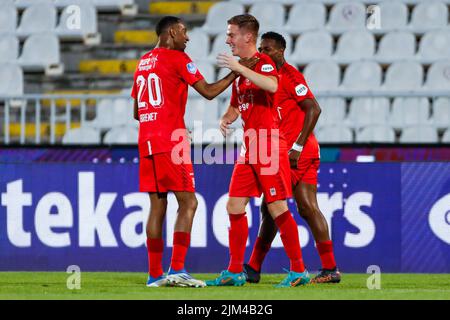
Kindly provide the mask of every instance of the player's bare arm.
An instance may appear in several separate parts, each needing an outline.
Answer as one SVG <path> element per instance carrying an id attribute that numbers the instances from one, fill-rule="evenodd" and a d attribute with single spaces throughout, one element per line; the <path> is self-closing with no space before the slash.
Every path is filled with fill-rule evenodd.
<path id="1" fill-rule="evenodd" d="M 133 113 L 133 115 L 135 120 L 139 120 L 138 115 L 138 104 L 137 100 L 134 100 Z"/>
<path id="2" fill-rule="evenodd" d="M 305 111 L 305 117 L 304 121 L 303 128 L 296 141 L 294 146 L 289 152 L 289 158 L 291 167 L 296 168 L 298 164 L 298 162 L 301 152 L 301 150 L 305 144 L 308 138 L 313 131 L 320 115 L 321 109 L 318 103 L 315 99 L 306 99 L 299 103 L 299 107 Z"/>
<path id="3" fill-rule="evenodd" d="M 229 106 L 227 110 L 220 120 L 220 130 L 224 137 L 226 136 L 229 125 L 231 125 L 239 116 L 239 114 L 238 109 L 230 105 Z"/>
<path id="4" fill-rule="evenodd" d="M 193 85 L 194 89 L 198 92 L 204 97 L 209 100 L 213 99 L 223 92 L 227 88 L 228 88 L 239 75 L 239 74 L 232 71 L 227 75 L 223 78 L 214 83 L 209 84 L 203 79 L 197 82 Z M 248 68 L 253 69 L 259 60 L 258 58 L 252 58 L 248 59 L 240 59 L 239 64 Z"/>
<path id="5" fill-rule="evenodd" d="M 218 55 L 217 60 L 219 66 L 227 68 L 243 76 L 248 79 L 257 86 L 266 91 L 273 93 L 277 92 L 278 86 L 278 79 L 274 76 L 265 76 L 258 73 L 244 66 L 237 61 L 233 56 L 226 54 L 222 53 Z"/>

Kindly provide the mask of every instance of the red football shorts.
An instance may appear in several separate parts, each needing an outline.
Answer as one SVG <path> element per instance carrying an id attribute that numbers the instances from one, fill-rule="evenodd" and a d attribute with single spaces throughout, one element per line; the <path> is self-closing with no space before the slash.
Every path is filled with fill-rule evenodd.
<path id="1" fill-rule="evenodd" d="M 170 191 L 176 191 L 195 192 L 195 183 L 192 163 L 185 163 L 177 164 L 172 161 L 171 156 L 171 152 L 160 153 L 140 158 L 140 163 L 139 167 L 140 175 L 140 192 L 153 192 L 164 193 Z"/>
<path id="2" fill-rule="evenodd" d="M 296 169 L 291 168 L 291 183 L 293 187 L 296 187 L 299 182 L 303 182 L 304 183 L 317 185 L 318 177 L 318 171 L 320 164 L 320 158 L 300 158 L 298 162 L 298 168 Z"/>
<path id="3" fill-rule="evenodd" d="M 229 190 L 229 197 L 259 197 L 264 194 L 267 204 L 279 200 L 283 200 L 292 197 L 292 190 L 290 184 L 290 172 L 288 156 L 287 152 L 281 152 L 278 169 L 276 172 L 269 174 L 265 174 L 264 169 L 267 169 L 267 165 L 240 163 L 235 164 L 231 179 Z"/>

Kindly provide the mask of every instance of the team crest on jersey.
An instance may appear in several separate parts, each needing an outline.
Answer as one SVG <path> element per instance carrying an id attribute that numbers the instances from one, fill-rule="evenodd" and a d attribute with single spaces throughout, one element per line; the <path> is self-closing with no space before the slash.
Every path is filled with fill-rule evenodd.
<path id="1" fill-rule="evenodd" d="M 295 87 L 295 91 L 298 97 L 299 96 L 305 96 L 307 94 L 308 90 L 308 89 L 304 84 L 300 84 Z"/>
<path id="2" fill-rule="evenodd" d="M 274 67 L 272 65 L 268 64 L 264 64 L 261 68 L 261 71 L 264 72 L 270 72 L 274 70 Z"/>
<path id="3" fill-rule="evenodd" d="M 197 68 L 193 62 L 191 62 L 186 65 L 186 66 L 189 73 L 194 74 L 197 72 Z"/>

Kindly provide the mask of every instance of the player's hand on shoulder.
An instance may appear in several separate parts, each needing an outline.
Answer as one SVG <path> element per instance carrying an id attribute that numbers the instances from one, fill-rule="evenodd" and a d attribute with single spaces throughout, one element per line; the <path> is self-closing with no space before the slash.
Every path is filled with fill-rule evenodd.
<path id="1" fill-rule="evenodd" d="M 301 153 L 298 151 L 292 149 L 290 150 L 289 151 L 289 157 L 290 167 L 296 169 L 298 168 L 298 163 L 300 156 Z"/>
<path id="2" fill-rule="evenodd" d="M 257 57 L 254 57 L 250 58 L 241 58 L 239 61 L 240 64 L 248 68 L 253 70 L 256 65 L 259 61 L 260 59 Z"/>

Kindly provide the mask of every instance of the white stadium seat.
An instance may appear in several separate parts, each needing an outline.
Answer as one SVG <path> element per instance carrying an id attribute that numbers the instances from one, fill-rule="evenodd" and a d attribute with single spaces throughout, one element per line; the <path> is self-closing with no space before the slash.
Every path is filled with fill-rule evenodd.
<path id="1" fill-rule="evenodd" d="M 448 59 L 450 56 L 450 30 L 441 29 L 443 30 L 431 31 L 425 34 L 422 38 L 420 42 L 419 50 L 418 54 L 418 58 L 424 61 L 424 62 L 433 61 L 440 59 Z"/>
<path id="2" fill-rule="evenodd" d="M 19 41 L 15 35 L 11 34 L 4 34 L 0 35 L 0 63 L 10 62 L 14 62 L 18 59 L 19 53 Z"/>
<path id="3" fill-rule="evenodd" d="M 358 2 L 344 2 L 340 3 L 336 3 L 331 10 L 330 17 L 327 26 L 330 32 L 335 33 L 340 33 L 352 29 L 364 29 L 366 21 L 366 7 L 362 3 Z"/>
<path id="4" fill-rule="evenodd" d="M 221 79 L 223 78 L 230 73 L 230 70 L 226 68 L 220 68 L 218 73 L 217 76 L 216 81 Z M 232 86 L 230 85 L 227 89 L 218 96 L 220 98 L 226 98 L 231 97 L 232 90 Z"/>
<path id="5" fill-rule="evenodd" d="M 392 127 L 385 125 L 371 125 L 361 129 L 361 130 L 356 132 L 356 142 L 361 143 L 395 143 L 395 132 Z"/>
<path id="6" fill-rule="evenodd" d="M 428 70 L 427 77 L 424 88 L 428 89 L 439 90 L 444 90 L 448 92 L 450 91 L 450 59 L 445 61 L 439 61 L 434 63 Z"/>
<path id="7" fill-rule="evenodd" d="M 53 4 L 54 0 L 15 0 L 15 6 L 19 9 L 27 9 L 25 8 L 38 4 L 36 3 L 49 4 Z"/>
<path id="8" fill-rule="evenodd" d="M 91 127 L 99 130 L 103 130 L 115 127 L 116 126 L 136 126 L 138 122 L 133 118 L 133 102 L 128 99 L 103 99 L 97 102 L 96 111 L 96 116 L 93 120 L 85 122 L 84 127 Z"/>
<path id="9" fill-rule="evenodd" d="M 394 30 L 401 30 L 406 28 L 408 20 L 408 10 L 407 6 L 403 3 L 398 1 L 385 1 L 378 4 L 380 11 L 380 26 L 383 31 Z"/>
<path id="10" fill-rule="evenodd" d="M 197 61 L 201 60 L 206 59 L 209 53 L 210 47 L 210 43 L 208 35 L 201 29 L 197 28 L 188 33 L 189 39 L 190 39 L 187 45 L 186 52 L 192 60 Z"/>
<path id="11" fill-rule="evenodd" d="M 97 26 L 97 13 L 96 9 L 93 5 L 91 0 L 72 0 L 72 5 L 76 5 L 79 11 L 75 11 L 74 7 L 68 6 L 64 8 L 60 17 L 60 22 L 56 29 L 58 36 L 63 39 L 72 40 L 83 40 L 87 43 L 94 41 L 97 45 L 100 41 Z M 79 12 L 80 16 L 79 25 L 74 25 L 75 20 L 72 19 L 75 12 Z"/>
<path id="12" fill-rule="evenodd" d="M 133 127 L 125 126 L 119 126 L 121 127 L 116 127 L 109 130 L 105 135 L 103 141 L 104 144 L 137 144 L 138 140 L 138 136 L 139 134 L 137 129 Z"/>
<path id="13" fill-rule="evenodd" d="M 411 18 L 410 28 L 417 31 L 420 30 L 424 31 L 432 29 L 443 28 L 448 25 L 448 9 L 447 5 L 442 2 L 432 0 L 434 1 L 424 1 L 416 5 L 413 10 Z"/>
<path id="14" fill-rule="evenodd" d="M 210 63 L 206 61 L 201 61 L 197 63 L 195 63 L 198 69 L 208 83 L 210 83 L 214 82 L 216 78 L 215 74 L 215 70 L 214 66 Z M 189 96 L 192 96 L 197 97 L 201 95 L 193 88 L 194 87 L 189 86 L 188 91 Z"/>
<path id="15" fill-rule="evenodd" d="M 14 95 L 19 96 L 24 93 L 24 82 L 23 71 L 21 67 L 16 64 L 0 64 L 0 95 Z"/>
<path id="16" fill-rule="evenodd" d="M 22 15 L 21 21 L 19 26 L 17 29 L 17 35 L 20 37 L 25 37 L 32 34 L 47 32 L 53 32 L 56 26 L 57 17 L 57 13 L 56 9 L 52 3 L 39 2 L 25 9 Z"/>
<path id="17" fill-rule="evenodd" d="M 326 90 L 336 90 L 339 86 L 341 75 L 341 71 L 337 63 L 330 61 L 320 61 L 316 62 L 313 62 L 307 65 L 304 70 L 304 75 L 308 82 L 309 86 L 313 92 L 317 91 Z"/>
<path id="18" fill-rule="evenodd" d="M 100 133 L 98 130 L 92 128 L 86 127 L 81 127 L 76 129 L 72 129 L 65 133 L 62 140 L 62 143 L 67 145 L 68 144 L 100 144 L 101 140 Z"/>
<path id="19" fill-rule="evenodd" d="M 54 72 L 56 74 L 62 73 L 62 67 L 60 63 L 60 47 L 58 38 L 53 34 L 43 33 L 45 34 L 36 34 L 32 35 L 26 39 L 21 56 L 18 61 L 25 70 L 36 71 L 44 71 L 48 73 Z"/>
<path id="20" fill-rule="evenodd" d="M 450 128 L 446 130 L 443 135 L 442 139 L 442 143 L 450 143 Z"/>
<path id="21" fill-rule="evenodd" d="M 203 129 L 205 130 L 212 127 L 218 127 L 219 112 L 218 99 L 207 100 L 202 97 L 197 98 L 189 98 L 187 104 L 185 114 L 185 123 L 187 128 L 192 130 L 194 128 L 194 124 L 197 125 L 202 125 Z"/>
<path id="22" fill-rule="evenodd" d="M 433 103 L 433 115 L 431 119 L 431 123 L 436 127 L 439 129 L 443 129 L 448 128 L 450 127 L 450 98 L 441 97 L 436 99 L 435 99 Z"/>
<path id="23" fill-rule="evenodd" d="M 267 2 L 262 3 L 256 3 L 252 5 L 249 11 L 249 14 L 253 15 L 258 21 L 260 25 L 260 33 L 267 31 L 282 31 L 285 21 L 285 10 L 282 4 Z"/>
<path id="24" fill-rule="evenodd" d="M 125 7 L 125 6 L 129 6 L 134 5 L 135 1 L 133 0 L 93 0 L 94 4 L 98 9 L 103 10 L 121 9 Z"/>
<path id="25" fill-rule="evenodd" d="M 326 16 L 326 9 L 324 5 L 320 3 L 312 3 L 304 2 L 302 3 L 297 3 L 291 8 L 287 22 L 285 26 L 285 31 L 291 34 L 299 34 L 302 32 L 320 29 L 324 28 L 325 24 Z"/>
<path id="26" fill-rule="evenodd" d="M 395 128 L 404 128 L 409 126 L 429 124 L 429 112 L 430 106 L 429 102 L 427 98 L 416 98 L 412 97 L 410 98 L 395 98 L 392 106 L 392 110 L 389 119 L 390 124 Z"/>
<path id="27" fill-rule="evenodd" d="M 0 11 L 0 33 L 15 33 L 17 25 L 18 16 L 17 15 L 17 11 L 14 5 L 8 4 L 9 3 L 4 3 L 3 5 L 2 3 L 2 8 Z"/>
<path id="28" fill-rule="evenodd" d="M 390 65 L 386 73 L 385 82 L 383 86 L 386 90 L 404 91 L 408 91 L 417 90 L 421 88 L 423 81 L 423 69 L 422 65 L 416 62 L 410 61 L 403 61 L 399 62 L 396 62 Z"/>
<path id="29" fill-rule="evenodd" d="M 208 59 L 210 62 L 215 63 L 216 61 L 217 55 L 220 53 L 226 53 L 231 54 L 231 50 L 230 46 L 226 43 L 226 39 L 227 37 L 225 33 L 222 33 L 217 36 L 214 40 L 211 50 L 210 55 L 209 53 Z"/>
<path id="30" fill-rule="evenodd" d="M 342 124 L 344 121 L 346 113 L 346 101 L 342 98 L 318 98 L 317 100 L 320 107 L 322 111 L 317 123 L 317 128 L 321 127 L 339 124 Z"/>
<path id="31" fill-rule="evenodd" d="M 291 55 L 291 60 L 301 64 L 317 60 L 325 60 L 330 59 L 333 49 L 333 39 L 330 33 L 326 31 L 309 31 L 301 34 L 297 39 L 294 51 Z"/>
<path id="32" fill-rule="evenodd" d="M 438 136 L 437 132 L 435 128 L 431 126 L 414 126 L 403 129 L 402 133 L 400 137 L 400 143 L 438 143 Z"/>
<path id="33" fill-rule="evenodd" d="M 334 125 L 330 126 L 322 127 L 315 132 L 317 138 L 320 143 L 353 143 L 353 133 L 350 128 L 343 125 Z"/>
<path id="34" fill-rule="evenodd" d="M 412 33 L 408 32 L 400 31 L 395 31 L 384 35 L 379 44 L 379 48 L 376 57 L 377 60 L 381 62 L 396 62 L 394 61 L 413 59 L 415 54 L 416 48 L 416 41 L 415 37 Z"/>
<path id="35" fill-rule="evenodd" d="M 344 62 L 349 62 L 359 60 L 372 58 L 375 53 L 375 39 L 373 35 L 369 32 L 364 30 L 353 30 L 345 33 L 339 38 L 335 55 L 334 54 L 334 59 Z"/>
<path id="36" fill-rule="evenodd" d="M 227 20 L 233 16 L 240 14 L 243 14 L 245 10 L 243 5 L 241 3 L 225 2 L 218 2 L 210 8 L 207 15 L 205 24 L 202 27 L 203 30 L 209 34 L 215 34 L 224 33 L 227 27 Z"/>
<path id="37" fill-rule="evenodd" d="M 350 105 L 349 115 L 347 119 L 348 125 L 352 127 L 359 128 L 370 125 L 375 125 L 386 124 L 388 121 L 390 110 L 390 103 L 388 98 L 353 98 Z"/>
<path id="38" fill-rule="evenodd" d="M 360 62 L 355 62 L 349 65 L 345 71 L 343 80 L 341 88 L 348 90 L 372 90 L 377 89 L 381 86 L 382 72 L 381 68 L 378 63 L 371 61 L 358 61 Z"/>

